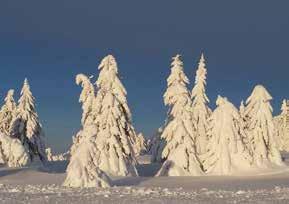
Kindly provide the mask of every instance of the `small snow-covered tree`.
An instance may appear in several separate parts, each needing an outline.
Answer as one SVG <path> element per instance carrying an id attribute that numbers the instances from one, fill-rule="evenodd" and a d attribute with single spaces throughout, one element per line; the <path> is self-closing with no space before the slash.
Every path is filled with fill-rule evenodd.
<path id="1" fill-rule="evenodd" d="M 13 97 L 14 93 L 14 90 L 9 90 L 6 97 L 4 101 L 4 105 L 2 107 L 0 111 L 0 131 L 5 134 L 8 135 L 9 135 L 9 131 L 11 126 L 11 123 L 16 113 L 16 104 Z"/>
<path id="2" fill-rule="evenodd" d="M 111 183 L 110 179 L 99 167 L 99 162 L 101 155 L 101 150 L 97 146 L 95 139 L 96 133 L 97 128 L 93 125 L 86 125 L 83 130 L 84 139 L 83 139 L 74 153 L 71 157 L 70 162 L 67 169 L 67 176 L 63 184 L 63 185 L 67 187 L 82 188 L 97 187 L 101 188 L 110 187 Z"/>
<path id="3" fill-rule="evenodd" d="M 192 111 L 192 103 L 190 94 L 186 86 L 189 82 L 183 70 L 183 63 L 180 58 L 180 55 L 176 55 L 173 59 L 171 66 L 171 73 L 167 80 L 167 89 L 164 95 L 164 104 L 170 107 L 169 118 L 168 122 L 161 136 L 165 141 L 165 146 L 162 152 L 162 157 L 165 161 L 158 173 L 157 176 L 195 176 L 202 175 L 203 173 L 199 160 L 198 160 L 195 148 L 195 139 L 196 135 L 195 128 L 192 124 L 194 119 Z"/>
<path id="4" fill-rule="evenodd" d="M 142 154 L 146 153 L 147 149 L 146 142 L 144 135 L 141 133 L 139 133 L 136 138 L 135 152 L 136 156 L 142 155 Z"/>
<path id="5" fill-rule="evenodd" d="M 206 172 L 210 174 L 221 175 L 229 175 L 243 170 L 247 170 L 251 167 L 252 163 L 252 158 L 249 151 L 243 142 L 241 132 L 242 127 L 239 125 L 240 119 L 239 111 L 225 98 L 218 96 L 216 103 L 217 107 L 209 119 L 209 141 L 206 153 L 202 157 L 203 162 L 203 166 Z"/>
<path id="6" fill-rule="evenodd" d="M 126 97 L 127 93 L 118 76 L 118 69 L 116 61 L 112 55 L 107 55 L 101 62 L 99 66 L 100 73 L 96 83 L 98 88 L 96 99 L 98 106 L 94 106 L 94 111 L 97 112 L 95 122 L 98 128 L 97 136 L 96 140 L 97 146 L 101 153 L 99 164 L 100 169 L 107 173 L 108 175 L 117 176 L 138 176 L 137 171 L 135 167 L 136 163 L 134 148 L 136 143 L 136 134 L 131 121 L 131 114 L 128 106 Z"/>
<path id="7" fill-rule="evenodd" d="M 195 85 L 192 91 L 192 100 L 193 98 L 192 108 L 196 129 L 196 149 L 198 154 L 202 154 L 205 152 L 207 143 L 208 143 L 207 132 L 207 126 L 208 128 L 207 119 L 209 118 L 211 111 L 208 106 L 209 100 L 205 92 L 206 80 L 207 71 L 205 61 L 204 54 L 202 54 L 199 62 L 195 80 Z"/>
<path id="8" fill-rule="evenodd" d="M 79 102 L 82 103 L 82 110 L 83 110 L 81 122 L 83 128 L 87 125 L 91 125 L 94 121 L 95 117 L 93 111 L 93 106 L 95 98 L 95 90 L 93 85 L 90 80 L 86 75 L 82 74 L 78 74 L 76 77 L 76 83 L 77 85 L 81 85 L 82 89 L 82 91 L 79 98 Z M 82 130 L 80 130 L 73 138 L 73 144 L 71 148 L 71 154 L 75 153 L 74 152 L 78 147 L 78 146 L 83 138 Z"/>
<path id="9" fill-rule="evenodd" d="M 48 161 L 53 161 L 52 154 L 52 152 L 51 148 L 46 148 L 45 153 L 46 151 L 46 156 Z"/>
<path id="10" fill-rule="evenodd" d="M 9 167 L 14 167 L 12 168 L 26 166 L 30 161 L 30 156 L 27 149 L 22 144 L 20 140 L 16 138 L 12 138 L 1 133 L 0 138 L 0 157 L 1 163 L 5 164 Z"/>
<path id="11" fill-rule="evenodd" d="M 150 140 L 149 147 L 149 152 L 151 155 L 151 162 L 162 162 L 162 152 L 164 148 L 165 144 L 165 142 L 164 138 L 161 137 L 163 130 L 163 129 L 161 126 L 155 133 Z"/>
<path id="12" fill-rule="evenodd" d="M 246 102 L 245 114 L 247 126 L 248 133 L 251 143 L 251 148 L 253 152 L 253 156 L 255 164 L 260 167 L 268 167 L 273 164 L 278 165 L 283 165 L 282 159 L 276 143 L 276 137 L 273 120 L 272 113 L 273 110 L 270 104 L 272 97 L 265 88 L 261 85 L 257 85 L 254 89 L 252 93 Z"/>
<path id="13" fill-rule="evenodd" d="M 30 90 L 30 87 L 27 79 L 25 79 L 23 87 L 21 91 L 21 95 L 17 109 L 17 113 L 15 117 L 12 122 L 10 130 L 10 135 L 13 137 L 19 138 L 24 146 L 28 149 L 31 160 L 37 157 L 43 162 L 45 162 L 47 158 L 46 159 L 45 146 L 44 135 L 35 107 L 35 100 Z"/>
<path id="14" fill-rule="evenodd" d="M 288 122 L 289 116 L 289 109 L 287 103 L 288 102 L 284 99 L 281 106 L 281 114 L 275 117 L 274 120 L 275 129 L 276 133 L 277 141 L 276 141 L 278 145 L 280 151 L 289 151 L 289 126 Z"/>

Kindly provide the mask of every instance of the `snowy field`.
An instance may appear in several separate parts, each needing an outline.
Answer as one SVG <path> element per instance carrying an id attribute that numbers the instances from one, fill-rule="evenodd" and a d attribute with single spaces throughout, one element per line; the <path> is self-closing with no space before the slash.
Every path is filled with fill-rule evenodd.
<path id="1" fill-rule="evenodd" d="M 1 203 L 100 203 L 202 203 L 212 203 L 216 204 L 231 203 L 289 203 L 289 169 L 281 169 L 268 172 L 263 172 L 256 176 L 225 176 L 219 177 L 215 176 L 195 177 L 160 177 L 156 178 L 152 177 L 159 167 L 157 164 L 149 164 L 147 156 L 141 159 L 142 164 L 138 167 L 141 177 L 135 178 L 114 178 L 114 187 L 109 189 L 73 189 L 61 187 L 61 183 L 65 180 L 65 174 L 66 162 L 51 163 L 49 169 L 43 169 L 34 167 L 18 169 L 13 169 L 1 168 L 0 173 L 0 195 Z M 287 165 L 289 162 L 289 155 L 285 155 Z"/>

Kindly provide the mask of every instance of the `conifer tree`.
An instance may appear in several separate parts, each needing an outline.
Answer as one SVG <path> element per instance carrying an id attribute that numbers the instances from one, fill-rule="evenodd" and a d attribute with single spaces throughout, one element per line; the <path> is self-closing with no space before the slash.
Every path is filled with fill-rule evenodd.
<path id="1" fill-rule="evenodd" d="M 246 170 L 250 168 L 252 164 L 252 158 L 249 151 L 246 147 L 242 139 L 241 130 L 242 128 L 239 123 L 240 119 L 239 111 L 225 98 L 218 96 L 216 103 L 217 107 L 209 119 L 209 135 L 210 139 L 208 144 L 206 153 L 202 156 L 203 158 L 203 165 L 206 172 L 211 174 L 220 175 L 228 175 L 233 174 L 239 171 Z"/>
<path id="2" fill-rule="evenodd" d="M 272 97 L 265 88 L 261 85 L 257 85 L 248 99 L 247 98 L 246 105 L 245 114 L 246 120 L 246 124 L 251 143 L 251 147 L 253 154 L 254 162 L 257 166 L 262 167 L 268 167 L 273 164 L 278 165 L 283 165 L 282 159 L 276 143 L 276 133 L 273 121 L 272 112 L 273 110 L 270 104 Z"/>
<path id="3" fill-rule="evenodd" d="M 17 114 L 13 120 L 10 132 L 10 135 L 19 139 L 22 143 L 29 151 L 30 158 L 33 162 L 33 158 L 38 157 L 43 162 L 47 161 L 46 157 L 45 148 L 44 136 L 43 132 L 42 127 L 39 121 L 38 115 L 35 108 L 35 100 L 30 90 L 30 87 L 27 79 L 25 79 L 23 87 L 21 91 L 21 96 L 19 100 L 19 103 L 17 107 Z"/>
<path id="4" fill-rule="evenodd" d="M 131 114 L 128 106 L 126 97 L 127 93 L 118 76 L 118 67 L 115 58 L 111 55 L 107 55 L 101 62 L 99 66 L 100 73 L 97 82 L 96 82 L 98 90 L 96 100 L 97 106 L 94 106 L 95 116 L 96 116 L 95 123 L 97 125 L 98 129 L 96 141 L 97 146 L 101 153 L 99 161 L 99 166 L 101 170 L 112 176 L 138 176 L 137 171 L 135 167 L 136 163 L 134 148 L 136 143 L 136 134 L 131 121 Z"/>
<path id="5" fill-rule="evenodd" d="M 5 99 L 4 100 L 4 104 L 1 109 L 0 112 L 0 131 L 5 134 L 8 135 L 9 135 L 9 131 L 11 126 L 11 123 L 13 119 L 15 116 L 17 107 L 13 97 L 14 93 L 14 90 L 9 90 Z"/>
<path id="6" fill-rule="evenodd" d="M 209 104 L 209 100 L 205 92 L 206 81 L 206 77 L 207 73 L 205 61 L 204 54 L 202 54 L 199 62 L 195 80 L 195 85 L 192 91 L 192 100 L 193 98 L 192 108 L 194 119 L 196 122 L 195 127 L 196 125 L 196 149 L 198 154 L 202 154 L 205 152 L 207 143 L 208 143 L 207 132 L 207 126 L 208 128 L 207 119 L 209 118 L 211 111 L 207 105 L 208 102 Z"/>
<path id="7" fill-rule="evenodd" d="M 189 81 L 183 70 L 183 63 L 180 58 L 180 55 L 176 55 L 173 59 L 171 66 L 171 73 L 167 80 L 167 89 L 164 95 L 164 101 L 165 105 L 170 107 L 168 122 L 162 133 L 161 137 L 164 138 L 166 144 L 162 152 L 162 157 L 165 161 L 157 175 L 158 176 L 197 176 L 203 174 L 202 169 L 195 150 L 195 138 L 196 134 L 193 120 L 194 120 L 192 109 L 192 103 L 190 94 L 187 88 Z"/>

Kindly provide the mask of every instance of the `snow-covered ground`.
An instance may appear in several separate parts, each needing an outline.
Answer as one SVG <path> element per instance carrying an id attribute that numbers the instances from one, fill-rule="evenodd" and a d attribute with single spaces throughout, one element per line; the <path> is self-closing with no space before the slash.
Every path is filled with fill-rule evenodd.
<path id="1" fill-rule="evenodd" d="M 289 203 L 289 168 L 278 169 L 261 173 L 256 176 L 249 175 L 243 176 L 216 176 L 194 177 L 152 177 L 160 167 L 158 164 L 149 164 L 149 156 L 145 156 L 140 159 L 141 163 L 138 168 L 141 177 L 119 177 L 113 179 L 114 187 L 107 189 L 73 189 L 62 187 L 61 185 L 65 178 L 65 169 L 67 164 L 64 162 L 55 162 L 50 164 L 49 169 L 36 168 L 36 167 L 12 169 L 0 168 L 0 197 L 1 203 L 100 203 L 203 203 L 212 203 L 216 204 L 231 203 Z M 289 162 L 289 155 L 285 154 L 287 165 Z"/>

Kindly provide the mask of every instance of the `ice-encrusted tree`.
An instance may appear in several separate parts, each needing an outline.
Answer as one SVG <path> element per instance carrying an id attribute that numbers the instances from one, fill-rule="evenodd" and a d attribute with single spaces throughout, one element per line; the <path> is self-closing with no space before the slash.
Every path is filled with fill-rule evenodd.
<path id="1" fill-rule="evenodd" d="M 9 135 L 9 133 L 12 121 L 15 116 L 17 107 L 13 97 L 14 93 L 14 90 L 10 89 L 12 90 L 9 90 L 5 99 L 4 100 L 4 104 L 1 109 L 0 112 L 0 131 L 5 134 L 8 135 Z"/>
<path id="2" fill-rule="evenodd" d="M 98 129 L 96 141 L 98 149 L 102 152 L 99 161 L 99 168 L 111 176 L 137 176 L 138 174 L 135 166 L 136 164 L 136 160 L 134 150 L 136 142 L 136 133 L 133 127 L 131 119 L 131 114 L 128 106 L 126 97 L 127 93 L 119 78 L 117 62 L 112 55 L 107 55 L 101 62 L 99 66 L 100 73 L 96 83 L 98 90 L 96 100 L 99 106 L 94 106 L 94 110 L 96 114 L 95 124 L 97 125 Z"/>
<path id="3" fill-rule="evenodd" d="M 82 133 L 84 136 L 74 153 L 71 157 L 69 164 L 67 168 L 67 176 L 63 184 L 65 187 L 84 188 L 97 187 L 102 188 L 111 187 L 111 181 L 107 174 L 102 171 L 99 167 L 99 163 L 101 159 L 101 151 L 98 147 L 96 140 L 97 129 L 93 123 L 89 125 L 85 126 Z"/>
<path id="4" fill-rule="evenodd" d="M 209 119 L 209 142 L 207 146 L 207 149 L 204 155 L 202 155 L 203 166 L 206 172 L 207 173 L 217 175 L 228 175 L 236 173 L 243 170 L 247 170 L 251 167 L 252 163 L 252 157 L 249 150 L 244 143 L 242 139 L 241 130 L 243 128 L 240 124 L 240 117 L 238 109 L 236 109 L 232 103 L 231 103 L 225 98 L 218 96 L 216 103 L 217 107 L 214 111 Z"/>
<path id="5" fill-rule="evenodd" d="M 257 166 L 262 167 L 269 167 L 273 164 L 278 165 L 283 165 L 282 159 L 276 143 L 276 133 L 273 121 L 272 112 L 273 110 L 270 103 L 272 97 L 265 88 L 261 85 L 257 85 L 254 89 L 252 93 L 248 98 L 246 102 L 245 114 L 246 120 L 246 124 L 253 154 L 254 162 Z"/>
<path id="6" fill-rule="evenodd" d="M 94 121 L 95 118 L 93 110 L 93 106 L 95 98 L 95 89 L 93 85 L 90 80 L 90 78 L 83 74 L 78 74 L 75 80 L 77 85 L 81 85 L 82 89 L 79 99 L 79 102 L 82 103 L 82 117 L 81 122 L 83 129 L 86 125 L 90 125 L 95 122 Z M 75 151 L 83 138 L 82 130 L 80 130 L 73 138 L 73 144 L 71 148 L 71 155 Z"/>
<path id="7" fill-rule="evenodd" d="M 195 146 L 195 140 L 196 134 L 194 125 L 194 117 L 192 111 L 192 102 L 190 94 L 187 88 L 189 81 L 183 70 L 183 63 L 180 58 L 180 55 L 176 55 L 172 60 L 171 69 L 171 73 L 167 80 L 167 89 L 164 95 L 164 101 L 165 105 L 170 107 L 168 122 L 163 131 L 161 136 L 165 141 L 165 146 L 162 152 L 162 157 L 165 161 L 156 176 L 195 176 L 202 175 L 203 173 L 200 162 L 197 157 Z"/>
<path id="8" fill-rule="evenodd" d="M 205 92 L 206 84 L 206 78 L 207 72 L 204 55 L 203 52 L 199 61 L 198 68 L 196 72 L 195 85 L 192 91 L 192 100 L 193 98 L 192 108 L 196 129 L 196 149 L 198 154 L 202 154 L 205 152 L 207 143 L 208 143 L 207 132 L 207 128 L 208 126 L 207 121 L 210 115 L 211 111 L 208 106 L 209 100 Z"/>
<path id="9" fill-rule="evenodd" d="M 20 139 L 23 145 L 28 149 L 31 160 L 33 161 L 35 157 L 39 157 L 39 159 L 43 162 L 47 161 L 45 150 L 45 146 L 44 135 L 41 124 L 39 121 L 38 115 L 35 108 L 35 99 L 31 93 L 29 84 L 27 79 L 25 79 L 21 92 L 21 96 L 19 100 L 19 103 L 17 107 L 17 113 L 12 123 L 10 130 L 10 136 Z"/>

